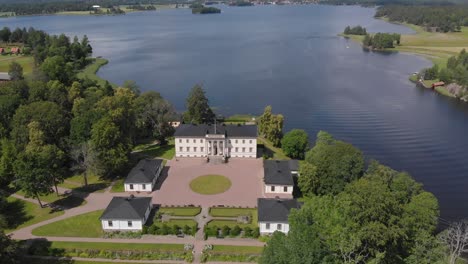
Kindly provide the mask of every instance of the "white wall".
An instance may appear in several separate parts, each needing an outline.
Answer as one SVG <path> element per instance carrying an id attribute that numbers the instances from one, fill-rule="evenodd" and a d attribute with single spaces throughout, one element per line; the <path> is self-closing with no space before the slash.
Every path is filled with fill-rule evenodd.
<path id="1" fill-rule="evenodd" d="M 206 145 L 205 138 L 195 138 L 181 137 L 177 137 L 175 140 L 175 147 L 176 157 L 206 157 L 205 152 L 206 154 Z M 189 148 L 189 150 L 186 149 Z M 196 147 L 196 152 L 195 150 Z"/>
<path id="2" fill-rule="evenodd" d="M 266 235 L 274 233 L 275 231 L 279 231 L 285 233 L 286 235 L 289 231 L 289 224 L 287 223 L 269 222 L 271 228 L 267 229 L 267 222 L 259 222 L 260 233 L 263 235 Z M 277 225 L 280 224 L 282 228 L 278 229 L 277 230 Z"/>
<path id="3" fill-rule="evenodd" d="M 265 193 L 270 193 L 287 194 L 292 194 L 293 192 L 293 186 L 287 186 L 287 190 L 285 193 L 284 189 L 285 185 L 266 185 L 265 183 Z M 272 186 L 275 186 L 275 190 L 273 192 L 272 190 Z"/>
<path id="4" fill-rule="evenodd" d="M 257 139 L 255 138 L 229 138 L 228 144 L 230 157 L 251 158 L 256 158 L 257 156 Z"/>
<path id="5" fill-rule="evenodd" d="M 130 186 L 131 184 L 126 184 L 128 183 L 124 184 L 125 192 L 152 192 L 153 186 L 154 185 L 150 183 L 142 184 L 132 184 L 133 185 L 133 189 L 130 188 Z M 145 189 L 143 189 L 143 185 L 145 185 Z"/>
<path id="6" fill-rule="evenodd" d="M 198 138 L 180 137 L 175 138 L 175 147 L 176 157 L 206 157 L 207 149 L 206 138 Z M 230 157 L 251 158 L 257 158 L 257 138 L 228 138 L 227 146 L 228 148 L 228 152 Z M 210 138 L 209 140 L 224 140 L 222 139 Z"/>
<path id="7" fill-rule="evenodd" d="M 103 220 L 105 219 L 101 220 L 102 224 L 102 228 L 107 231 L 109 231 L 116 230 L 114 231 L 122 230 L 133 231 L 131 230 L 137 231 L 141 231 L 142 229 L 142 225 L 143 225 L 141 220 L 132 220 L 132 227 L 128 227 L 128 221 L 116 220 Z M 112 227 L 109 226 L 108 221 L 112 221 Z"/>

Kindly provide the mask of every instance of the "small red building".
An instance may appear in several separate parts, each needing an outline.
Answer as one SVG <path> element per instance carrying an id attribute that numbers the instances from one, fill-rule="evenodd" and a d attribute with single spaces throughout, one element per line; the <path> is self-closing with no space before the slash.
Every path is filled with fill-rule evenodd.
<path id="1" fill-rule="evenodd" d="M 20 48 L 18 47 L 12 47 L 10 51 L 11 54 L 19 54 L 20 52 Z"/>
<path id="2" fill-rule="evenodd" d="M 432 88 L 443 86 L 446 84 L 443 82 L 437 82 L 432 84 Z"/>
<path id="3" fill-rule="evenodd" d="M 3 55 L 5 53 L 5 49 L 4 48 L 0 48 L 0 55 Z"/>

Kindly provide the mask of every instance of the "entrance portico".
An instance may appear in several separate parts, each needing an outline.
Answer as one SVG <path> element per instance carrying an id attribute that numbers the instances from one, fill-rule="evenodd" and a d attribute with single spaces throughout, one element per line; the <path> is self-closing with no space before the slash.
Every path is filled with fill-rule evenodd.
<path id="1" fill-rule="evenodd" d="M 228 157 L 228 150 L 227 141 L 225 135 L 215 134 L 208 134 L 207 133 L 205 143 L 206 141 L 206 156 L 213 156 Z"/>

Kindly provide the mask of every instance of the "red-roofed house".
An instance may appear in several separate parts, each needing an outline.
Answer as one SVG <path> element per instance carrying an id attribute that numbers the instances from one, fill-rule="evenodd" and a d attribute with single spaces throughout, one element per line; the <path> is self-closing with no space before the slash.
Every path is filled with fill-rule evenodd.
<path id="1" fill-rule="evenodd" d="M 5 53 L 5 49 L 4 48 L 0 48 L 0 55 L 3 55 Z"/>
<path id="2" fill-rule="evenodd" d="M 446 84 L 443 82 L 437 82 L 432 84 L 432 88 L 439 87 L 439 86 L 443 86 Z"/>
<path id="3" fill-rule="evenodd" d="M 19 54 L 20 52 L 20 48 L 18 47 L 12 47 L 10 51 L 11 54 Z"/>

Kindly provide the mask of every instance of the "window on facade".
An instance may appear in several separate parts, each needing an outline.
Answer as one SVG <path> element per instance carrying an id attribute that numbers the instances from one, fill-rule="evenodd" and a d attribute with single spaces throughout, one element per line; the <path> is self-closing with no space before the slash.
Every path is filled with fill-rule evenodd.
<path id="1" fill-rule="evenodd" d="M 228 140 L 228 143 L 231 143 L 231 140 Z"/>
<path id="2" fill-rule="evenodd" d="M 194 147 L 194 152 L 197 152 L 197 147 Z"/>
<path id="3" fill-rule="evenodd" d="M 108 225 L 109 227 L 113 227 L 113 222 L 112 221 L 108 221 Z"/>
<path id="4" fill-rule="evenodd" d="M 189 152 L 190 151 L 190 147 L 186 147 L 186 151 Z"/>
<path id="5" fill-rule="evenodd" d="M 271 191 L 275 191 L 275 186 L 271 186 Z"/>
<path id="6" fill-rule="evenodd" d="M 270 229 L 270 223 L 266 223 L 266 228 L 267 230 Z"/>
<path id="7" fill-rule="evenodd" d="M 201 147 L 201 152 L 204 152 L 204 147 Z"/>
<path id="8" fill-rule="evenodd" d="M 186 139 L 186 143 L 189 143 L 189 139 Z"/>
<path id="9" fill-rule="evenodd" d="M 238 152 L 238 147 L 236 147 L 235 150 L 235 152 Z"/>
<path id="10" fill-rule="evenodd" d="M 203 143 L 203 139 L 200 139 L 200 143 Z"/>
<path id="11" fill-rule="evenodd" d="M 196 139 L 193 139 L 193 143 L 196 143 Z"/>
<path id="12" fill-rule="evenodd" d="M 129 187 L 132 191 L 134 189 L 133 184 L 130 184 Z"/>
<path id="13" fill-rule="evenodd" d="M 282 228 L 282 224 L 277 224 L 277 230 L 281 230 Z"/>
<path id="14" fill-rule="evenodd" d="M 133 223 L 132 225 L 132 221 L 128 221 L 128 227 L 132 227 Z"/>
<path id="15" fill-rule="evenodd" d="M 243 147 L 242 150 L 242 152 L 245 152 L 245 147 Z"/>
<path id="16" fill-rule="evenodd" d="M 183 151 L 183 147 L 181 147 L 178 149 L 182 152 Z"/>
<path id="17" fill-rule="evenodd" d="M 236 145 L 238 142 L 238 140 L 235 140 Z"/>
<path id="18" fill-rule="evenodd" d="M 142 189 L 145 190 L 146 189 L 146 185 L 144 184 L 142 184 Z"/>
<path id="19" fill-rule="evenodd" d="M 242 140 L 242 143 L 245 143 L 245 140 Z"/>
<path id="20" fill-rule="evenodd" d="M 249 140 L 249 143 L 252 144 L 252 140 Z"/>
<path id="21" fill-rule="evenodd" d="M 182 143 L 182 139 L 179 139 L 179 143 Z"/>
<path id="22" fill-rule="evenodd" d="M 284 186 L 283 189 L 284 192 L 287 192 L 288 191 L 288 187 L 286 186 Z"/>
<path id="23" fill-rule="evenodd" d="M 253 152 L 253 148 L 251 146 L 249 149 L 249 152 Z"/>

